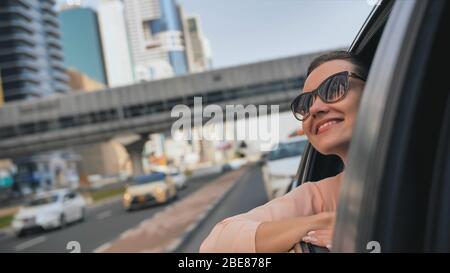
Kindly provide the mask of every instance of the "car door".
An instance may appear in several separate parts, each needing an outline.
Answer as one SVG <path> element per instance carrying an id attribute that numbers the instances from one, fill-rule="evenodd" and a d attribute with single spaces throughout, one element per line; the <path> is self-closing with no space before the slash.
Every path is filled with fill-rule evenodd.
<path id="1" fill-rule="evenodd" d="M 449 251 L 450 247 L 449 234 L 449 169 L 448 148 L 449 104 L 448 71 L 441 68 L 447 66 L 450 60 L 448 37 L 450 30 L 450 3 L 443 0 L 426 1 L 422 0 L 410 0 L 408 1 L 396 1 L 376 52 L 361 103 L 356 126 L 349 153 L 349 160 L 339 202 L 333 247 L 333 251 L 344 252 L 366 252 L 370 250 L 385 252 L 404 252 Z"/>
<path id="2" fill-rule="evenodd" d="M 75 221 L 77 218 L 79 213 L 79 209 L 76 202 L 76 196 L 74 192 L 69 192 L 64 195 L 63 202 L 64 213 L 66 218 L 66 221 L 69 222 Z"/>
<path id="3" fill-rule="evenodd" d="M 77 220 L 81 219 L 84 215 L 85 205 L 86 205 L 84 199 L 80 193 L 76 192 L 75 191 L 74 204 L 74 205 L 76 209 L 76 215 L 75 219 Z"/>
<path id="4" fill-rule="evenodd" d="M 424 251 L 429 252 L 450 252 L 450 166 L 450 96 L 447 96 L 446 108 L 442 124 L 442 129 L 440 133 L 438 151 L 436 158 L 435 167 L 431 185 L 430 200 L 427 217 L 427 224 L 425 236 L 425 242 Z"/>

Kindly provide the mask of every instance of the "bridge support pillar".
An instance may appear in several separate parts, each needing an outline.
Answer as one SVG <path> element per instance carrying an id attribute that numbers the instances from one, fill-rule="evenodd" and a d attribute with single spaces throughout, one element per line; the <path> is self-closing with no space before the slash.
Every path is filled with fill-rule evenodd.
<path id="1" fill-rule="evenodd" d="M 126 145 L 124 145 L 126 149 L 129 154 L 132 165 L 133 172 L 133 176 L 137 176 L 144 175 L 143 161 L 142 155 L 144 148 L 145 143 L 148 141 L 148 137 L 144 137 L 130 144 Z"/>

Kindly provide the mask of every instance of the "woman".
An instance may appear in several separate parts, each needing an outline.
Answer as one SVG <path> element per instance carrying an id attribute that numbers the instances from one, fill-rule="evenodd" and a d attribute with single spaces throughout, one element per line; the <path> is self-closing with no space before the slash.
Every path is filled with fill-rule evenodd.
<path id="1" fill-rule="evenodd" d="M 331 248 L 333 228 L 340 186 L 343 176 L 343 172 L 336 176 L 327 178 L 313 183 L 305 183 L 284 196 L 271 201 L 246 213 L 234 216 L 226 219 L 217 224 L 209 235 L 203 242 L 200 248 L 200 252 L 287 252 L 297 243 L 302 240 L 323 247 Z M 291 107 L 296 118 L 302 121 L 304 130 L 310 143 L 321 153 L 326 155 L 333 154 L 338 155 L 345 164 L 358 108 L 368 71 L 367 67 L 357 55 L 343 51 L 335 51 L 318 57 L 311 64 L 308 70 L 303 92 L 292 103 Z"/>

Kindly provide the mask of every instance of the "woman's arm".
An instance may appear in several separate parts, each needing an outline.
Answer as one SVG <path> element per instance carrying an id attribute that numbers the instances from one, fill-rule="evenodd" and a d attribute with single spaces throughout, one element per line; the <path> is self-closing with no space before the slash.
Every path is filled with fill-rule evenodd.
<path id="1" fill-rule="evenodd" d="M 273 243 L 267 243 L 267 247 L 265 241 L 272 241 L 276 245 L 275 249 L 283 251 L 296 243 L 289 244 L 297 239 L 297 243 L 310 229 L 313 229 L 316 225 L 317 217 L 305 218 L 306 217 L 324 211 L 323 202 L 317 188 L 310 183 L 305 183 L 282 197 L 277 198 L 262 206 L 256 208 L 246 213 L 234 216 L 221 221 L 216 225 L 208 236 L 203 242 L 200 248 L 200 252 L 240 252 L 275 251 L 269 246 Z M 258 241 L 258 249 L 256 246 L 257 239 Z M 279 232 L 286 230 L 288 232 Z M 258 239 L 256 234 L 258 230 Z M 258 228 L 263 225 L 262 229 Z"/>
<path id="2" fill-rule="evenodd" d="M 324 212 L 311 216 L 295 217 L 295 218 L 276 221 L 264 222 L 259 225 L 256 231 L 256 252 L 287 252 L 307 234 L 310 230 L 325 229 L 333 225 L 335 212 Z"/>

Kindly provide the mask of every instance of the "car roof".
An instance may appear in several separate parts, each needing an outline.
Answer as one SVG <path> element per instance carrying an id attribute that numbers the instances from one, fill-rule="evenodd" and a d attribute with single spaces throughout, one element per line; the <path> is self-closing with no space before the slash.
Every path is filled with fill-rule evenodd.
<path id="1" fill-rule="evenodd" d="M 45 197 L 51 195 L 62 195 L 70 192 L 72 190 L 64 188 L 66 189 L 57 189 L 44 192 L 39 193 L 35 195 L 36 198 Z"/>

